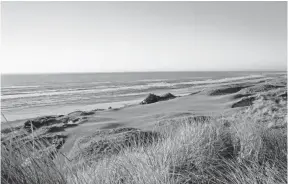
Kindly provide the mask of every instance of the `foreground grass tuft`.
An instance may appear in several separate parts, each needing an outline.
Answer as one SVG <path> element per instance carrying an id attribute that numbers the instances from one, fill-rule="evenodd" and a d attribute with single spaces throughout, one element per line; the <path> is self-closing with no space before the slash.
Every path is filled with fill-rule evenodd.
<path id="1" fill-rule="evenodd" d="M 1 183 L 9 183 L 18 184 L 25 183 L 34 184 L 45 183 L 50 184 L 61 183 L 67 183 L 67 180 L 63 171 L 58 167 L 57 162 L 58 158 L 57 157 L 56 147 L 50 146 L 50 144 L 47 140 L 39 140 L 31 141 L 20 139 L 12 139 L 3 141 L 2 140 L 1 149 Z"/>

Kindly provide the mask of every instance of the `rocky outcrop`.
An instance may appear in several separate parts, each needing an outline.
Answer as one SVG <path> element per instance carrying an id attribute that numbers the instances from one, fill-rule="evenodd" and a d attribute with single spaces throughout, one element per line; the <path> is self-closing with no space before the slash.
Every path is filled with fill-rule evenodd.
<path id="1" fill-rule="evenodd" d="M 177 97 L 172 94 L 170 93 L 163 94 L 165 95 L 158 96 L 154 94 L 150 93 L 140 104 L 147 104 L 156 103 L 156 102 L 168 100 L 176 98 Z"/>

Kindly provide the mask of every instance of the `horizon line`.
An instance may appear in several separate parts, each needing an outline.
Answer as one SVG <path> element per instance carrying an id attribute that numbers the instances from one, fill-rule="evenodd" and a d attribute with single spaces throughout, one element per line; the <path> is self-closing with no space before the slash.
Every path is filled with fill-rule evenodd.
<path id="1" fill-rule="evenodd" d="M 112 73 L 153 73 L 178 72 L 283 72 L 287 73 L 287 69 L 285 70 L 196 70 L 198 71 L 192 70 L 179 70 L 155 71 L 108 71 L 102 72 L 96 71 L 90 72 L 26 72 L 13 72 L 5 73 L 1 72 L 1 75 L 30 75 L 49 74 L 95 74 L 97 73 L 102 74 L 107 73 L 105 74 Z"/>

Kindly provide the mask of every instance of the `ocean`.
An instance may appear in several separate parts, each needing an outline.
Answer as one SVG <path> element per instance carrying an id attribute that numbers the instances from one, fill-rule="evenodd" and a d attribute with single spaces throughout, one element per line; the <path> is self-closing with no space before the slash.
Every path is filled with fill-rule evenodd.
<path id="1" fill-rule="evenodd" d="M 183 95 L 188 94 L 190 89 L 194 86 L 212 83 L 221 80 L 229 80 L 238 79 L 242 77 L 258 77 L 264 72 L 140 72 L 134 73 L 96 73 L 62 74 L 45 74 L 1 75 L 1 110 L 7 119 L 11 121 L 21 119 L 32 118 L 37 116 L 46 115 L 63 114 L 78 110 L 90 110 L 99 108 L 118 107 L 139 103 L 143 99 L 150 93 L 161 94 L 169 92 L 179 95 Z"/>

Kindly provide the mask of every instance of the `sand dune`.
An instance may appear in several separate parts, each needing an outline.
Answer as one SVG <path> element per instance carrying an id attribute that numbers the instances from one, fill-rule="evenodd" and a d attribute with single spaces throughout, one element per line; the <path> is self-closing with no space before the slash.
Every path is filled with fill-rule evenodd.
<path id="1" fill-rule="evenodd" d="M 247 86 L 243 86 L 237 85 L 239 86 L 227 86 L 215 89 L 212 90 L 207 92 L 209 94 L 207 95 L 214 96 L 219 95 L 223 95 L 235 93 L 243 89 L 249 87 Z"/>

